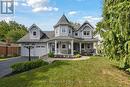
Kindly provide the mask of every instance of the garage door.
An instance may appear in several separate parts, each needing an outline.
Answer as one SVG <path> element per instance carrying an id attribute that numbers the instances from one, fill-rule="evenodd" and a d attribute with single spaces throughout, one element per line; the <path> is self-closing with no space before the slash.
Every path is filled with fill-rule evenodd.
<path id="1" fill-rule="evenodd" d="M 46 47 L 45 45 L 41 46 L 36 46 L 35 49 L 35 56 L 42 56 L 47 54 Z"/>

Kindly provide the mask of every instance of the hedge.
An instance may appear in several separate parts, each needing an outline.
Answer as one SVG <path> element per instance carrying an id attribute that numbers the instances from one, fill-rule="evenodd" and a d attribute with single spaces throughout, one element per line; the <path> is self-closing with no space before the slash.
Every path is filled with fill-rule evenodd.
<path id="1" fill-rule="evenodd" d="M 34 61 L 30 61 L 18 63 L 16 63 L 12 65 L 11 64 L 12 72 L 15 73 L 27 71 L 32 69 L 37 68 L 44 65 L 48 65 L 48 63 L 42 60 L 38 60 Z"/>

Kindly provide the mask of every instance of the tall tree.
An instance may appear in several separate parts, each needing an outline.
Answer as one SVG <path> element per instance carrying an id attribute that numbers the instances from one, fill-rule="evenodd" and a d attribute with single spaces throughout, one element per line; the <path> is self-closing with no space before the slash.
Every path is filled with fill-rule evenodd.
<path id="1" fill-rule="evenodd" d="M 126 58 L 125 56 L 127 55 L 127 50 L 125 49 L 127 49 L 125 45 L 130 39 L 130 0 L 104 0 L 103 5 L 103 20 L 97 24 L 97 27 L 96 32 L 100 34 L 103 39 L 104 53 L 105 51 L 106 56 L 108 56 L 108 57 L 113 59 L 120 60 Z"/>
<path id="2" fill-rule="evenodd" d="M 1 21 L 0 24 L 0 41 L 4 41 L 8 40 L 12 42 L 15 42 L 22 37 L 27 33 L 27 28 L 25 26 L 14 21 L 9 21 L 8 23 L 5 21 Z"/>

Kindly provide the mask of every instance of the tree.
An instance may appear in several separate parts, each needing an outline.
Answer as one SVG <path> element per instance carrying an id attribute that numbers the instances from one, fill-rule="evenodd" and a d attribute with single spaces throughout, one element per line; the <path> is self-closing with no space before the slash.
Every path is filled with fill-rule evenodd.
<path id="1" fill-rule="evenodd" d="M 112 59 L 120 60 L 124 60 L 126 58 L 127 54 L 126 45 L 125 47 L 126 42 L 130 40 L 130 0 L 104 0 L 103 5 L 103 20 L 97 24 L 97 25 L 96 33 L 99 33 L 103 39 L 103 48 L 106 56 Z"/>
<path id="2" fill-rule="evenodd" d="M 22 37 L 27 33 L 27 28 L 25 26 L 14 21 L 9 21 L 8 23 L 5 21 L 1 21 L 0 24 L 0 41 L 5 41 L 9 40 L 11 42 L 15 42 Z"/>

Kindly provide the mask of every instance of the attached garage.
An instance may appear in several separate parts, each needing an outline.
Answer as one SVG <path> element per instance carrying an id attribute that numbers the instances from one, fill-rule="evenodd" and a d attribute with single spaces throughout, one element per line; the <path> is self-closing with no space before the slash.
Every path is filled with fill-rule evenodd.
<path id="1" fill-rule="evenodd" d="M 33 45 L 33 47 L 30 51 L 30 55 L 33 56 L 42 56 L 47 54 L 46 45 L 46 43 L 42 43 L 44 44 L 37 44 Z M 21 47 L 21 56 L 29 56 L 29 49 L 26 47 L 30 45 L 25 45 L 24 43 Z"/>

